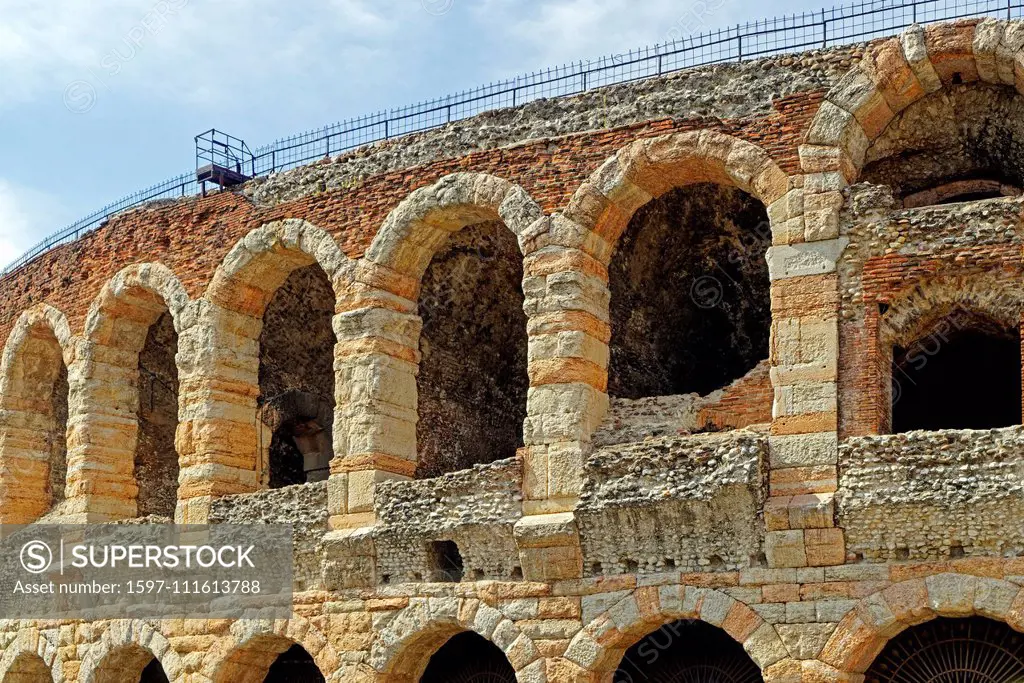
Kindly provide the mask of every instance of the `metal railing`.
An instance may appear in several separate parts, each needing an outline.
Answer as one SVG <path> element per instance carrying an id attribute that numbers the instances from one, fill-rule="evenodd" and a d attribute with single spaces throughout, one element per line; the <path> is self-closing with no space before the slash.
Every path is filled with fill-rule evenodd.
<path id="1" fill-rule="evenodd" d="M 594 88 L 659 76 L 691 67 L 860 42 L 891 35 L 911 25 L 982 16 L 1021 18 L 1024 0 L 868 0 L 805 13 L 757 21 L 708 32 L 628 52 L 538 71 L 441 98 L 344 121 L 280 140 L 256 149 L 251 160 L 251 175 L 258 176 L 286 170 L 368 144 L 432 129 L 491 110 L 522 105 L 535 100 L 575 95 Z M 1 279 L 57 245 L 76 239 L 118 212 L 155 200 L 200 193 L 193 173 L 186 173 L 121 199 L 73 223 L 38 244 L 0 272 Z"/>

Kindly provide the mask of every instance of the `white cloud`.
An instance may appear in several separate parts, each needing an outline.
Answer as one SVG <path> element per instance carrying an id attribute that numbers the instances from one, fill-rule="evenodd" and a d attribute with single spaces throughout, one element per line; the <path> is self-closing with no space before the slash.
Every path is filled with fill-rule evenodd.
<path id="1" fill-rule="evenodd" d="M 372 2 L 368 0 L 332 0 L 328 3 L 311 0 L 137 0 L 3 0 L 0 9 L 0 103 L 9 106 L 62 92 L 70 82 L 87 81 L 98 91 L 142 89 L 157 97 L 207 100 L 219 93 L 230 98 L 260 80 L 267 88 L 284 85 L 346 66 L 359 75 L 368 48 L 382 47 L 399 25 L 412 19 L 409 2 Z M 411 5 L 422 13 L 418 0 Z"/>
<path id="2" fill-rule="evenodd" d="M 19 257 L 58 225 L 57 221 L 64 218 L 59 201 L 51 195 L 17 185 L 0 177 L 0 268 Z"/>
<path id="3" fill-rule="evenodd" d="M 519 51 L 539 60 L 540 64 L 555 65 L 664 42 L 703 31 L 724 24 L 728 18 L 728 6 L 733 0 L 647 0 L 641 3 L 634 0 L 544 0 L 527 4 L 519 0 L 485 0 L 474 9 L 479 21 L 506 33 L 507 38 L 519 42 L 522 46 Z"/>

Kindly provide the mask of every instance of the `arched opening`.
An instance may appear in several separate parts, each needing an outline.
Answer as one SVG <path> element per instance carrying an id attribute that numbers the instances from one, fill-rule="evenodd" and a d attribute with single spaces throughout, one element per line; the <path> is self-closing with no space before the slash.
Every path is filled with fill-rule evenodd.
<path id="1" fill-rule="evenodd" d="M 515 671 L 502 650 L 493 643 L 474 632 L 462 632 L 451 638 L 431 657 L 419 683 L 515 683 L 516 679 Z"/>
<path id="2" fill-rule="evenodd" d="M 93 683 L 169 683 L 169 680 L 161 664 L 150 651 L 142 647 L 133 645 L 122 647 L 112 651 L 105 656 L 96 669 L 92 679 Z"/>
<path id="3" fill-rule="evenodd" d="M 14 660 L 0 683 L 53 683 L 54 679 L 50 669 L 39 655 L 27 652 L 21 652 Z"/>
<path id="4" fill-rule="evenodd" d="M 864 675 L 866 683 L 1011 683 L 1024 679 L 1024 637 L 1003 623 L 980 617 L 965 618 L 939 618 L 907 629 L 889 641 Z"/>
<path id="5" fill-rule="evenodd" d="M 522 431 L 529 385 L 527 370 L 527 329 L 522 287 L 523 272 L 522 259 L 515 235 L 502 222 L 491 221 L 472 225 L 452 234 L 444 247 L 436 251 L 423 277 L 417 308 L 423 324 L 420 340 L 421 358 L 418 379 L 418 477 L 427 478 L 514 456 L 523 443 Z"/>
<path id="6" fill-rule="evenodd" d="M 329 477 L 329 463 L 333 456 L 334 372 L 334 354 L 335 338 L 332 321 L 336 306 L 335 294 L 331 282 L 321 266 L 315 263 L 294 269 L 274 293 L 265 309 L 259 343 L 259 398 L 260 416 L 270 443 L 263 443 L 264 459 L 262 483 L 265 487 L 274 488 L 325 480 Z"/>
<path id="7" fill-rule="evenodd" d="M 263 683 L 324 683 L 325 679 L 311 655 L 300 645 L 294 645 L 279 655 L 271 666 Z"/>
<path id="8" fill-rule="evenodd" d="M 693 683 L 764 683 L 761 671 L 739 643 L 721 629 L 705 622 L 692 620 L 679 620 L 665 625 L 646 636 L 627 650 L 613 678 L 613 683 L 638 683 L 646 681 L 665 681 Z"/>
<path id="9" fill-rule="evenodd" d="M 177 498 L 179 466 L 175 443 L 175 438 L 178 422 L 178 397 L 179 383 L 176 359 L 178 339 L 171 314 L 165 308 L 149 327 L 138 357 L 138 383 L 139 391 L 138 420 L 139 429 L 134 462 L 134 477 L 139 489 L 137 503 L 139 516 L 173 517 Z"/>
<path id="10" fill-rule="evenodd" d="M 905 347 L 897 345 L 893 347 L 891 404 L 892 432 L 897 433 L 915 430 L 960 429 L 986 429 L 1010 426 L 1021 422 L 1022 401 L 1021 392 L 1021 344 L 1019 328 L 1004 325 L 988 317 L 958 310 L 929 326 L 923 335 Z"/>
<path id="11" fill-rule="evenodd" d="M 63 320 L 56 311 L 49 309 L 24 315 L 10 335 L 4 355 L 5 366 L 0 389 L 0 406 L 6 413 L 5 428 L 3 432 L 5 471 L 6 477 L 0 514 L 2 521 L 9 524 L 31 523 L 61 503 L 65 498 L 67 467 L 67 444 L 69 393 L 68 369 L 64 362 L 63 349 L 54 328 Z"/>
<path id="12" fill-rule="evenodd" d="M 281 636 L 266 634 L 255 637 L 242 646 L 234 650 L 218 667 L 213 679 L 215 683 L 325 683 L 325 678 L 311 654 L 299 644 Z"/>
<path id="13" fill-rule="evenodd" d="M 919 100 L 900 112 L 873 142 L 867 152 L 860 180 L 890 186 L 906 208 L 1017 195 L 1024 183 L 1024 101 L 1014 88 L 974 83 L 967 85 L 952 85 Z"/>
<path id="14" fill-rule="evenodd" d="M 611 329 L 609 393 L 613 399 L 639 399 L 674 395 L 691 402 L 747 375 L 768 357 L 768 343 L 771 320 L 768 271 L 765 254 L 772 241 L 766 209 L 760 201 L 736 188 L 713 183 L 698 183 L 671 190 L 637 210 L 620 238 L 609 267 Z M 713 425 L 688 425 L 694 432 Z M 770 419 L 770 399 L 762 412 Z"/>

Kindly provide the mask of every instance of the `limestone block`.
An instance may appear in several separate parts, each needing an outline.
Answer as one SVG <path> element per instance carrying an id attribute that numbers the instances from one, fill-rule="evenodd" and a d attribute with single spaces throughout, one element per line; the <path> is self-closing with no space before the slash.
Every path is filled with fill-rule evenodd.
<path id="1" fill-rule="evenodd" d="M 829 101 L 854 117 L 857 121 L 868 139 L 873 139 L 882 132 L 893 115 L 892 110 L 880 91 L 874 79 L 861 67 L 853 67 L 833 87 L 827 97 Z M 835 127 L 834 121 L 828 127 Z"/>
<path id="2" fill-rule="evenodd" d="M 418 344 L 419 337 L 422 329 L 422 319 L 413 313 L 378 307 L 369 307 L 345 311 L 335 315 L 332 320 L 333 328 L 339 342 L 359 340 L 369 337 L 377 337 L 391 341 L 399 345 L 415 348 Z"/>
<path id="3" fill-rule="evenodd" d="M 552 334 L 534 335 L 529 336 L 529 346 L 528 357 L 530 362 L 562 358 L 573 358 L 585 360 L 600 368 L 607 368 L 609 357 L 609 348 L 606 342 L 582 331 L 564 331 Z"/>
<path id="4" fill-rule="evenodd" d="M 808 566 L 830 566 L 844 564 L 846 557 L 844 536 L 842 529 L 830 528 L 809 528 L 804 530 L 804 538 L 806 550 L 806 558 Z"/>
<path id="5" fill-rule="evenodd" d="M 900 40 L 904 55 L 912 70 L 927 93 L 936 92 L 942 88 L 942 83 L 930 59 L 925 39 L 925 29 L 918 25 L 913 25 L 901 34 Z"/>
<path id="6" fill-rule="evenodd" d="M 1002 80 L 997 67 L 997 53 L 1001 43 L 1006 24 L 1002 21 L 993 19 L 985 19 L 976 26 L 973 43 L 973 51 L 979 76 L 982 81 L 994 84 L 1001 84 Z"/>
<path id="7" fill-rule="evenodd" d="M 807 557 L 804 544 L 804 532 L 799 530 L 767 532 L 765 536 L 765 553 L 770 567 L 801 567 L 808 566 Z"/>
<path id="8" fill-rule="evenodd" d="M 770 463 L 773 468 L 794 467 L 803 467 L 817 465 L 834 465 L 837 460 L 838 439 L 835 432 L 822 432 L 824 433 L 774 436 L 769 436 Z"/>
<path id="9" fill-rule="evenodd" d="M 925 30 L 925 40 L 930 60 L 943 83 L 952 84 L 956 82 L 969 83 L 979 80 L 976 61 L 973 54 L 973 44 L 976 24 L 964 22 L 932 25 Z"/>
<path id="10" fill-rule="evenodd" d="M 831 102 L 826 100 L 819 109 L 808 132 L 807 139 L 808 144 L 842 148 L 857 166 L 862 163 L 869 144 L 869 138 L 860 121 L 856 119 L 854 114 Z M 814 190 L 805 184 L 805 189 Z"/>
<path id="11" fill-rule="evenodd" d="M 925 579 L 925 584 L 927 588 L 930 608 L 940 615 L 945 616 L 970 616 L 974 611 L 975 592 L 977 581 L 976 577 L 962 574 L 939 574 L 930 576 Z"/>
<path id="12" fill-rule="evenodd" d="M 787 657 L 788 651 L 772 625 L 764 623 L 743 643 L 743 647 L 760 668 L 765 669 Z"/>
<path id="13" fill-rule="evenodd" d="M 770 278 L 774 281 L 797 277 L 835 272 L 837 261 L 849 242 L 848 237 L 834 239 L 802 244 L 778 245 L 770 247 L 768 251 L 768 259 Z"/>
<path id="14" fill-rule="evenodd" d="M 365 412 L 346 418 L 348 453 L 343 454 L 348 456 L 378 453 L 414 461 L 416 457 L 416 423 L 403 416 L 391 416 L 378 411 L 374 413 Z"/>
<path id="15" fill-rule="evenodd" d="M 524 437 L 527 445 L 533 445 L 563 442 L 589 442 L 591 436 L 605 416 L 608 408 L 608 399 L 606 394 L 587 384 L 575 383 L 571 384 L 552 384 L 529 388 L 527 406 L 528 417 L 524 424 Z"/>
<path id="16" fill-rule="evenodd" d="M 837 411 L 837 401 L 836 384 L 832 382 L 807 382 L 775 387 L 773 407 L 773 418 L 786 417 L 811 413 L 830 412 Z"/>
<path id="17" fill-rule="evenodd" d="M 925 90 L 905 56 L 900 42 L 894 38 L 883 42 L 873 49 L 866 52 L 861 68 L 870 74 L 893 112 L 899 112 L 925 95 Z"/>
<path id="18" fill-rule="evenodd" d="M 789 510 L 790 529 L 830 528 L 834 526 L 835 505 L 833 493 L 798 494 L 791 499 Z M 813 552 L 808 546 L 808 554 Z M 816 561 L 814 565 L 820 565 Z"/>
<path id="19" fill-rule="evenodd" d="M 780 624 L 775 627 L 790 656 L 795 659 L 804 660 L 816 658 L 836 628 L 835 623 L 825 623 L 821 624 L 808 623 L 804 624 Z"/>
<path id="20" fill-rule="evenodd" d="M 349 514 L 372 512 L 374 508 L 374 496 L 377 483 L 384 481 L 404 480 L 406 477 L 382 470 L 375 469 L 352 472 L 348 473 L 348 481 L 347 508 L 345 512 Z"/>
<path id="21" fill-rule="evenodd" d="M 999 44 L 996 49 L 995 61 L 997 74 L 1002 84 L 1012 86 L 1016 84 L 1015 75 L 1015 57 L 1024 46 L 1024 26 L 1019 22 L 1010 22 L 1005 25 Z"/>

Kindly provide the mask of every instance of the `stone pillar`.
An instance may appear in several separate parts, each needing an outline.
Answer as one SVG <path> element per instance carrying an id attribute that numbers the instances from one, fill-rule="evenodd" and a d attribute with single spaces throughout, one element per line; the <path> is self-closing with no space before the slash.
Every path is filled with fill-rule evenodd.
<path id="1" fill-rule="evenodd" d="M 527 255 L 524 265 L 525 310 L 528 316 L 530 385 L 522 455 L 524 463 L 523 501 L 524 517 L 514 528 L 527 580 L 554 580 L 581 576 L 582 562 L 578 529 L 572 512 L 581 491 L 583 462 L 591 447 L 590 439 L 608 409 L 607 382 L 609 328 L 607 270 L 598 260 L 581 250 L 551 244 Z M 569 222 L 563 217 L 555 216 L 552 223 Z"/>
<path id="2" fill-rule="evenodd" d="M 180 468 L 176 522 L 184 524 L 206 524 L 212 499 L 225 495 L 253 492 L 259 488 L 257 465 L 261 451 L 257 412 L 259 358 L 258 343 L 263 319 L 255 314 L 229 310 L 212 302 L 202 301 L 199 307 L 197 321 L 179 333 L 179 422 L 176 439 Z"/>
<path id="3" fill-rule="evenodd" d="M 374 491 L 376 483 L 390 479 L 413 477 L 416 469 L 417 377 L 419 358 L 418 341 L 423 321 L 415 314 L 417 284 L 410 279 L 383 267 L 364 262 L 357 268 L 356 281 L 339 301 L 334 326 L 338 341 L 335 352 L 336 394 L 335 444 L 329 484 L 329 505 L 330 525 L 333 530 L 353 530 L 375 524 Z"/>
<path id="4" fill-rule="evenodd" d="M 837 385 L 839 342 L 838 324 L 839 298 L 836 263 L 848 240 L 838 237 L 838 212 L 843 196 L 833 187 L 819 187 L 826 182 L 842 187 L 841 175 L 821 173 L 806 177 L 803 198 L 805 233 L 779 232 L 768 256 L 771 281 L 772 330 L 771 339 L 771 376 L 774 389 L 773 420 L 769 442 L 770 457 L 769 498 L 765 506 L 766 554 L 770 567 L 826 566 L 845 562 L 845 544 L 842 530 L 835 527 L 834 495 L 838 487 L 837 458 Z M 779 243 L 782 233 L 793 243 Z"/>
<path id="5" fill-rule="evenodd" d="M 68 470 L 64 521 L 71 523 L 90 523 L 132 518 L 137 514 L 138 487 L 134 478 L 134 459 L 138 435 L 138 353 L 96 342 L 81 342 L 76 359 L 69 368 Z M 149 327 L 140 321 L 118 320 L 118 333 L 145 339 Z M 128 333 L 126 326 L 138 328 Z"/>

